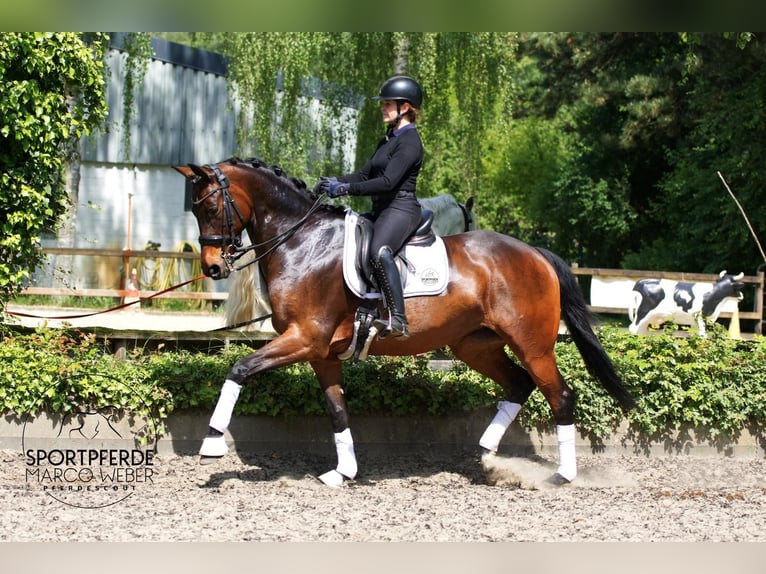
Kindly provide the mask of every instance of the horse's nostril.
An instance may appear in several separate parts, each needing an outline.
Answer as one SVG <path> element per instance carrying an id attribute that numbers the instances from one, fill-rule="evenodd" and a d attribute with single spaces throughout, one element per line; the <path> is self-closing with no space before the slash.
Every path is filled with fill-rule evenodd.
<path id="1" fill-rule="evenodd" d="M 213 279 L 217 279 L 221 277 L 221 270 L 220 266 L 216 265 L 213 265 L 208 268 L 207 275 L 211 278 Z"/>

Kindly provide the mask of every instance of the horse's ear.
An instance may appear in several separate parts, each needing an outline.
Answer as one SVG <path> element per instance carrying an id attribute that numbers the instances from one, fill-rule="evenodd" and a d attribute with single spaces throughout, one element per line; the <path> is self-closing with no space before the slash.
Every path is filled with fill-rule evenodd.
<path id="1" fill-rule="evenodd" d="M 205 180 L 211 180 L 210 172 L 208 172 L 202 167 L 196 164 L 188 164 L 189 167 L 196 175 Z"/>
<path id="2" fill-rule="evenodd" d="M 172 168 L 188 179 L 192 176 L 192 171 L 190 167 L 184 166 L 172 166 Z"/>
<path id="3" fill-rule="evenodd" d="M 190 179 L 194 177 L 198 177 L 206 179 L 210 178 L 209 174 L 200 166 L 195 164 L 189 164 L 186 166 L 172 166 L 175 170 L 182 174 L 185 178 Z"/>
<path id="4" fill-rule="evenodd" d="M 467 210 L 471 210 L 473 206 L 474 201 L 474 197 L 472 196 L 470 196 L 466 202 L 465 206 Z"/>

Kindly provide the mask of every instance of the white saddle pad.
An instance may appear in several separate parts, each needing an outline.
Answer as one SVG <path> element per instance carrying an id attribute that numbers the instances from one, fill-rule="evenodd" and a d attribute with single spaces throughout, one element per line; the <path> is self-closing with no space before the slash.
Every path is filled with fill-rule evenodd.
<path id="1" fill-rule="evenodd" d="M 404 257 L 411 265 L 406 265 L 406 272 L 401 274 L 404 284 L 404 297 L 439 295 L 445 291 L 449 280 L 449 267 L 446 250 L 442 237 L 436 236 L 434 242 L 428 246 L 406 245 L 402 251 Z M 350 290 L 359 297 L 365 297 L 369 290 L 367 283 L 360 275 L 356 265 L 357 241 L 355 230 L 359 214 L 349 209 L 346 213 L 343 261 L 343 269 L 344 279 Z"/>

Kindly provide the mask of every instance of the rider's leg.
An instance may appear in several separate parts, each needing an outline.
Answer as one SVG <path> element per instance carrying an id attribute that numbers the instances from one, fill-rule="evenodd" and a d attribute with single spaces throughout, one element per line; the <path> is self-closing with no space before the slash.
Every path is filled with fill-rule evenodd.
<path id="1" fill-rule="evenodd" d="M 382 320 L 376 320 L 375 324 L 379 331 L 379 336 L 383 338 L 390 335 L 405 338 L 409 338 L 409 327 L 405 312 L 403 290 L 400 276 L 391 248 L 385 245 L 373 256 L 372 263 L 376 278 L 385 299 L 389 312 L 389 319 L 387 323 Z"/>
<path id="2" fill-rule="evenodd" d="M 405 202 L 404 208 L 390 207 L 382 211 L 375 221 L 371 249 L 371 261 L 374 271 L 375 278 L 385 299 L 389 314 L 389 322 L 378 321 L 374 323 L 381 338 L 389 335 L 409 337 L 409 330 L 405 310 L 401 278 L 394 257 L 417 227 L 421 215 L 420 206 L 413 198 L 412 206 Z"/>

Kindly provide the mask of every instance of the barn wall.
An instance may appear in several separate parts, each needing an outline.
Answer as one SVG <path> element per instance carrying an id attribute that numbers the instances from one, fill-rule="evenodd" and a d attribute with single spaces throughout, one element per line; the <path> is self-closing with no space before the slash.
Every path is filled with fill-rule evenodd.
<path id="1" fill-rule="evenodd" d="M 220 73 L 226 69 L 220 67 L 214 72 L 192 68 L 187 65 L 191 58 L 181 61 L 172 62 L 154 59 L 149 64 L 142 87 L 135 94 L 135 110 L 130 126 L 130 149 L 126 150 L 123 145 L 124 123 L 123 100 L 126 54 L 113 49 L 108 58 L 110 77 L 107 94 L 109 130 L 96 138 L 83 140 L 82 157 L 85 162 L 167 165 L 218 161 L 234 155 L 236 138 L 236 115 L 239 107 L 229 97 L 226 77 Z M 201 50 L 189 49 L 185 54 L 206 53 Z M 154 40 L 155 45 L 170 45 L 170 43 Z"/>
<path id="2" fill-rule="evenodd" d="M 113 49 L 107 58 L 110 76 L 106 96 L 109 111 L 106 129 L 81 141 L 80 179 L 76 197 L 74 240 L 68 242 L 54 238 L 44 239 L 43 246 L 115 249 L 142 249 L 148 241 L 159 243 L 162 250 L 174 250 L 182 241 L 197 245 L 198 231 L 196 221 L 191 213 L 184 210 L 184 178 L 170 166 L 223 160 L 235 154 L 237 105 L 229 96 L 226 77 L 226 62 L 220 55 L 152 38 L 155 56 L 149 63 L 143 86 L 135 92 L 135 110 L 130 126 L 130 149 L 124 148 L 123 99 L 126 54 Z M 35 284 L 39 286 L 64 286 L 76 288 L 117 288 L 123 286 L 124 278 L 121 260 L 111 257 L 59 256 L 50 258 L 49 263 L 35 273 Z M 229 285 L 225 281 L 214 284 L 217 291 L 225 291 Z"/>

